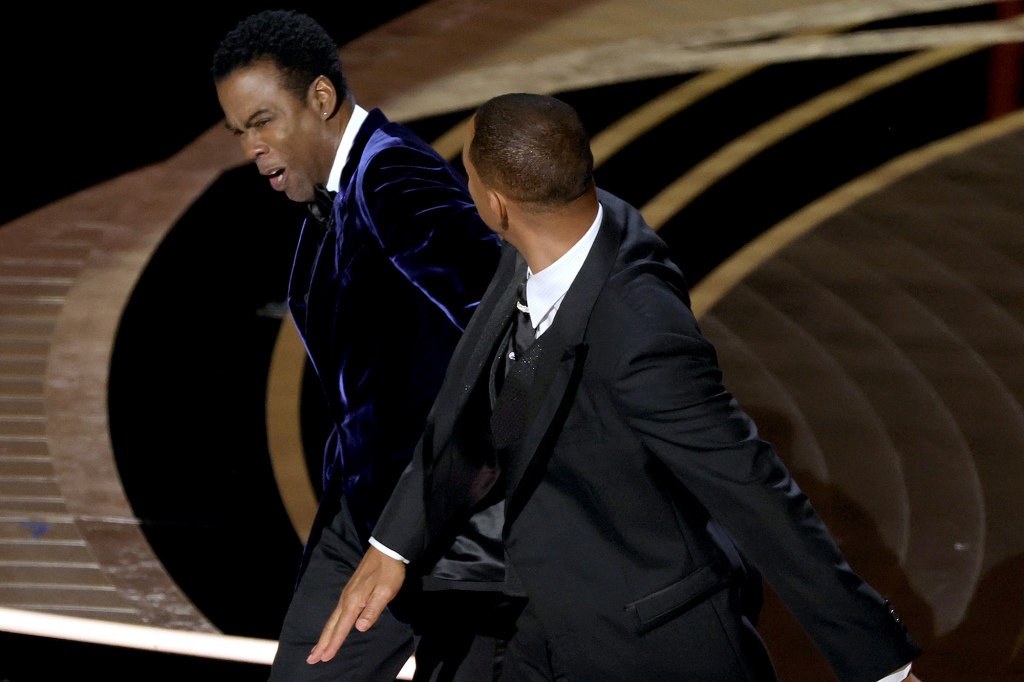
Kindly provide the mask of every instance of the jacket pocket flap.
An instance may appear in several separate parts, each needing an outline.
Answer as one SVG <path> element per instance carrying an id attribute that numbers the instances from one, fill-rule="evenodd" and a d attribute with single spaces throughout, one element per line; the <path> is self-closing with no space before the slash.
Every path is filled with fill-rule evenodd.
<path id="1" fill-rule="evenodd" d="M 709 564 L 671 585 L 627 605 L 627 609 L 635 612 L 639 620 L 640 632 L 645 632 L 669 620 L 711 594 L 727 586 L 730 582 L 717 565 Z"/>

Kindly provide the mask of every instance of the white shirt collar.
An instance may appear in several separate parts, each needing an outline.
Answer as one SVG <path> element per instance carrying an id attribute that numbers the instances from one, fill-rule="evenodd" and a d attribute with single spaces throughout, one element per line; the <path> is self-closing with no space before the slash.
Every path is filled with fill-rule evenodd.
<path id="1" fill-rule="evenodd" d="M 578 274 L 596 238 L 603 216 L 603 207 L 599 204 L 595 220 L 581 239 L 556 261 L 535 275 L 528 268 L 526 297 L 531 321 L 538 337 L 549 327 L 562 300 Z"/>
<path id="2" fill-rule="evenodd" d="M 335 192 L 339 191 L 342 171 L 347 162 L 357 133 L 369 113 L 357 104 L 355 104 L 353 111 L 347 124 L 337 151 L 326 185 L 327 189 Z"/>

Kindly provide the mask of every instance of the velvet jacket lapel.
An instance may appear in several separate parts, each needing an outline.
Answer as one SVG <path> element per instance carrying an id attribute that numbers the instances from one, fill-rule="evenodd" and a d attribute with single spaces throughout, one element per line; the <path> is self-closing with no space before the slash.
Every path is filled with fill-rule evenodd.
<path id="1" fill-rule="evenodd" d="M 389 121 L 381 110 L 376 108 L 369 111 L 355 137 L 347 160 L 340 177 L 339 185 L 340 193 L 345 192 L 362 157 L 366 146 L 372 134 Z"/>
<path id="2" fill-rule="evenodd" d="M 329 254 L 331 263 L 343 237 L 342 230 L 339 225 L 339 210 L 342 203 L 348 200 L 352 191 L 350 183 L 368 142 L 373 133 L 386 123 L 387 119 L 380 109 L 372 109 L 357 132 L 340 178 L 339 189 L 332 208 L 326 234 L 309 218 L 304 223 L 298 241 L 289 284 L 289 306 L 297 327 L 306 345 L 310 343 L 307 332 L 306 313 L 311 303 L 309 298 L 318 289 L 312 285 L 318 275 L 319 266 L 325 254 Z"/>

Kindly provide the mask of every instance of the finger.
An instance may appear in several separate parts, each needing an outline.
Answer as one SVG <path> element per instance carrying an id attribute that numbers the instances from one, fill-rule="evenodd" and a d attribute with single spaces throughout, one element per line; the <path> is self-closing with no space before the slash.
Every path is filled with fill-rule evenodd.
<path id="1" fill-rule="evenodd" d="M 339 606 L 332 615 L 324 629 L 318 641 L 307 658 L 307 663 L 311 664 L 322 661 L 329 661 L 335 656 L 350 632 L 359 614 L 359 610 L 345 611 Z"/>
<path id="2" fill-rule="evenodd" d="M 368 605 L 359 615 L 354 624 L 355 628 L 361 632 L 365 632 L 379 619 L 382 609 L 376 609 Z"/>
<path id="3" fill-rule="evenodd" d="M 355 623 L 355 628 L 361 632 L 367 631 L 379 618 L 388 604 L 394 596 L 393 592 L 385 588 L 378 587 L 371 593 L 364 606 Z"/>

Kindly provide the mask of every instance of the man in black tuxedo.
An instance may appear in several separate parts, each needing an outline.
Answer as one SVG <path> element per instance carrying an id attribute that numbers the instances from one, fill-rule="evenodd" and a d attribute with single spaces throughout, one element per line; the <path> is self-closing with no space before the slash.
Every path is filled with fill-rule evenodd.
<path id="1" fill-rule="evenodd" d="M 431 569 L 433 553 L 472 511 L 496 494 L 505 495 L 504 543 L 511 575 L 529 599 L 507 651 L 503 680 L 775 681 L 774 665 L 756 629 L 762 574 L 784 601 L 844 682 L 915 680 L 909 665 L 921 652 L 888 602 L 851 570 L 821 520 L 780 459 L 724 387 L 714 348 L 701 333 L 689 305 L 686 282 L 661 240 L 632 206 L 593 185 L 590 144 L 575 110 L 553 97 L 512 93 L 492 99 L 478 108 L 464 156 L 470 191 L 483 219 L 506 243 L 498 271 L 455 352 L 417 452 L 374 531 L 375 541 L 400 559 L 371 549 L 353 576 L 312 657 L 330 659 L 352 629 L 366 631 L 406 576 Z M 479 458 L 481 440 L 493 443 L 493 459 Z M 525 280 L 525 301 L 516 299 Z"/>

